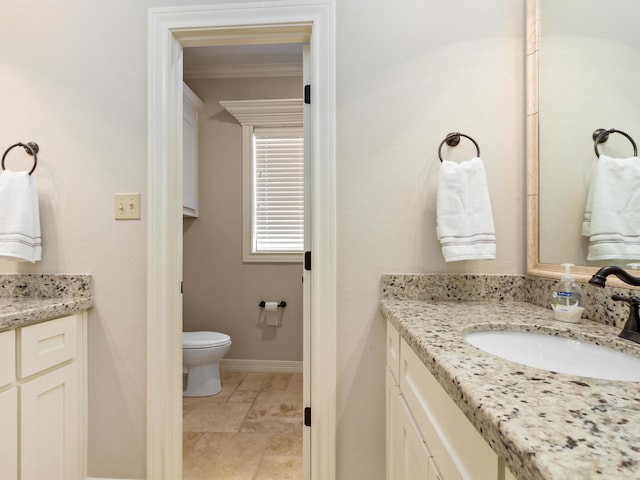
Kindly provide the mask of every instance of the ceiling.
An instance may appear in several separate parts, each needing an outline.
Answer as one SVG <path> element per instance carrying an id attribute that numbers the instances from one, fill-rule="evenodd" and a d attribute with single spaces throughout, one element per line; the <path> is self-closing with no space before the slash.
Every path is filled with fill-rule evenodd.
<path id="1" fill-rule="evenodd" d="M 183 49 L 184 78 L 233 78 L 259 76 L 285 76 L 302 74 L 302 60 L 303 44 L 299 43 L 282 44 L 197 47 L 188 47 Z"/>

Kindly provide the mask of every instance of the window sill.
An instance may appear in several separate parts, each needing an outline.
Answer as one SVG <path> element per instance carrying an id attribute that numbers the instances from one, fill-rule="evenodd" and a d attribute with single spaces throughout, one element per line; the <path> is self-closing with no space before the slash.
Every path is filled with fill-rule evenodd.
<path id="1" fill-rule="evenodd" d="M 243 263 L 297 263 L 302 264 L 304 260 L 304 254 L 302 253 L 281 254 L 275 253 L 261 253 L 259 254 L 255 253 L 251 254 L 245 253 L 243 256 Z"/>

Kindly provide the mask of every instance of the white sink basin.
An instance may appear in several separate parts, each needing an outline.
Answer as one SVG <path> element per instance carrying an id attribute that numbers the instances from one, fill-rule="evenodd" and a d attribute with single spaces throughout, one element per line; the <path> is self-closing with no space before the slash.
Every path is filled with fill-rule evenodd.
<path id="1" fill-rule="evenodd" d="M 478 331 L 465 334 L 464 339 L 472 345 L 495 356 L 521 364 L 554 372 L 609 380 L 640 381 L 640 359 L 609 348 L 579 340 L 540 333 L 517 331 L 500 330 L 498 331 Z"/>

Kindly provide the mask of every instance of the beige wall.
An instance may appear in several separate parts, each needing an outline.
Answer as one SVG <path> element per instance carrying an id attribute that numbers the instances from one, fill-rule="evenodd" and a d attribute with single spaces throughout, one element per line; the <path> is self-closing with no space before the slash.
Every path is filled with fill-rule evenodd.
<path id="1" fill-rule="evenodd" d="M 301 77 L 277 78 L 198 80 L 188 80 L 188 84 L 205 104 L 199 115 L 200 153 L 199 178 L 199 219 L 184 219 L 184 268 L 183 327 L 187 330 L 213 330 L 230 334 L 233 343 L 226 359 L 302 360 L 302 264 L 242 264 L 242 126 L 219 105 L 220 100 L 299 98 L 303 89 Z M 282 323 L 280 327 L 265 326 L 262 310 L 257 305 L 262 300 L 287 301 L 287 307 L 282 310 Z"/>
<path id="2" fill-rule="evenodd" d="M 400 0 L 392 3 L 380 0 L 337 0 L 338 308 L 338 479 L 384 479 L 384 322 L 377 309 L 382 272 L 525 272 L 523 70 L 524 18 L 522 2 L 461 0 L 453 6 L 448 1 Z M 103 1 L 67 0 L 59 2 L 25 0 L 0 4 L 0 148 L 21 141 L 36 141 L 41 145 L 40 165 L 36 173 L 40 193 L 44 243 L 43 261 L 36 265 L 2 264 L 1 271 L 91 273 L 95 278 L 96 304 L 89 318 L 89 399 L 90 405 L 89 474 L 94 477 L 143 478 L 145 474 L 146 243 L 147 127 L 147 7 L 214 2 L 190 0 Z M 434 232 L 437 146 L 448 131 L 468 132 L 480 143 L 487 170 L 496 219 L 498 258 L 489 262 L 443 263 Z M 140 221 L 114 222 L 112 201 L 115 192 L 141 192 L 143 217 Z"/>

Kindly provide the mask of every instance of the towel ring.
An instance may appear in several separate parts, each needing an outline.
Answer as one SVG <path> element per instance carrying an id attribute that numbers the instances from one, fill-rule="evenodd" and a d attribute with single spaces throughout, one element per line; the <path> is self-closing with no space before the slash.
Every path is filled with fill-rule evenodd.
<path id="1" fill-rule="evenodd" d="M 33 166 L 29 172 L 29 176 L 35 171 L 37 164 L 37 154 L 39 150 L 39 146 L 34 142 L 29 142 L 25 144 L 18 142 L 7 149 L 4 153 L 2 157 L 2 163 L 1 161 L 2 170 L 5 170 L 5 159 L 10 150 L 11 150 L 15 147 L 20 146 L 24 148 L 29 155 L 33 156 L 34 160 Z"/>
<path id="2" fill-rule="evenodd" d="M 438 155 L 441 162 L 444 162 L 441 153 L 442 147 L 446 142 L 448 146 L 453 147 L 457 146 L 460 142 L 460 137 L 464 137 L 468 139 L 475 145 L 477 152 L 477 156 L 480 157 L 480 150 L 478 145 L 476 141 L 471 137 L 467 135 L 463 134 L 459 132 L 453 132 L 448 134 L 445 138 L 440 144 L 438 150 Z"/>
<path id="3" fill-rule="evenodd" d="M 593 132 L 592 137 L 594 141 L 594 149 L 597 157 L 599 158 L 600 156 L 598 149 L 598 145 L 607 141 L 610 133 L 619 133 L 626 137 L 631 143 L 633 147 L 634 152 L 634 156 L 637 156 L 637 148 L 636 144 L 630 135 L 622 131 L 614 129 L 607 130 L 605 129 L 598 129 Z"/>

